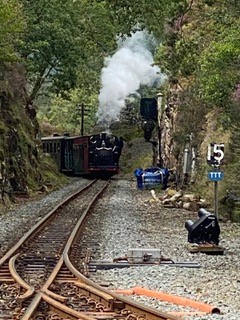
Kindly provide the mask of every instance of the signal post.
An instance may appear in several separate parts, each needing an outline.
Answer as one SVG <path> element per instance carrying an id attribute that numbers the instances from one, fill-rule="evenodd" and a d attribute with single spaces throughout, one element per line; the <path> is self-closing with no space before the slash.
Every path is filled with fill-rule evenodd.
<path id="1" fill-rule="evenodd" d="M 188 238 L 193 244 L 197 238 L 199 241 L 197 246 L 193 245 L 188 246 L 189 252 L 194 253 L 199 252 L 209 254 L 222 255 L 225 249 L 218 245 L 219 240 L 218 237 L 220 233 L 220 228 L 218 224 L 218 182 L 222 180 L 224 176 L 223 172 L 219 169 L 224 157 L 224 143 L 210 143 L 208 147 L 207 158 L 207 163 L 213 168 L 208 171 L 208 177 L 210 181 L 214 182 L 214 214 L 211 213 L 201 208 L 198 213 L 199 219 L 194 223 L 190 220 L 186 222 L 185 226 L 189 233 Z"/>
<path id="2" fill-rule="evenodd" d="M 214 182 L 214 213 L 218 219 L 218 182 L 222 180 L 224 176 L 223 172 L 220 170 L 220 166 L 222 163 L 224 156 L 224 145 L 223 143 L 219 144 L 215 143 L 210 143 L 208 147 L 207 159 L 207 163 L 212 166 L 212 170 L 208 172 L 208 177 L 210 181 Z"/>

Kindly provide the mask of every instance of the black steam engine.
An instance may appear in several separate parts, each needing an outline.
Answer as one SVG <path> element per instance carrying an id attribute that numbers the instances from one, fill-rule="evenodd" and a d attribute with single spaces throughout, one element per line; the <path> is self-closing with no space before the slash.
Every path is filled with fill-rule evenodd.
<path id="1" fill-rule="evenodd" d="M 191 220 L 187 220 L 185 224 L 185 226 L 188 231 L 188 242 L 192 243 L 201 244 L 211 244 L 218 245 L 219 241 L 220 229 L 218 221 L 216 216 L 205 210 L 205 209 L 201 208 L 198 212 L 198 215 L 199 219 L 194 222 Z"/>
<path id="2" fill-rule="evenodd" d="M 116 136 L 105 133 L 96 134 L 83 136 L 74 136 L 70 137 L 68 134 L 61 136 L 56 134 L 49 137 L 44 137 L 40 140 L 42 141 L 43 152 L 51 155 L 56 161 L 60 171 L 67 174 L 78 175 L 86 174 L 91 175 L 97 174 L 108 177 L 118 173 L 119 171 L 119 160 L 123 145 L 122 139 Z"/>

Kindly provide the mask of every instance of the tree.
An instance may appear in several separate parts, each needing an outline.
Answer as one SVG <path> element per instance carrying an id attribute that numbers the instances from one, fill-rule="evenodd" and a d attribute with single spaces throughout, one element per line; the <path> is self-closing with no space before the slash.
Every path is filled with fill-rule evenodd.
<path id="1" fill-rule="evenodd" d="M 133 30 L 138 28 L 143 29 L 145 28 L 154 33 L 155 37 L 162 39 L 164 35 L 163 31 L 165 27 L 165 23 L 167 22 L 177 15 L 183 13 L 186 9 L 188 5 L 188 1 L 186 0 L 181 1 L 177 0 L 168 1 L 168 0 L 149 1 L 143 0 L 138 1 L 130 0 L 106 0 L 112 10 L 114 15 L 118 20 L 122 27 L 121 31 L 123 35 L 128 34 Z"/>
<path id="2" fill-rule="evenodd" d="M 228 29 L 228 34 L 224 36 L 221 40 L 212 42 L 202 54 L 199 61 L 200 66 L 198 74 L 199 80 L 199 90 L 203 99 L 207 102 L 219 106 L 228 112 L 231 107 L 233 94 L 240 80 L 240 51 L 239 42 L 240 44 L 239 30 L 235 29 Z"/>
<path id="3" fill-rule="evenodd" d="M 17 43 L 18 45 L 21 39 L 21 34 L 24 28 L 24 18 L 21 11 L 21 6 L 17 0 L 11 0 L 7 1 L 3 0 L 0 0 L 0 61 L 13 61 L 19 59 L 15 50 Z"/>
<path id="4" fill-rule="evenodd" d="M 96 120 L 96 116 L 97 96 L 93 91 L 91 95 L 86 96 L 85 89 L 76 88 L 69 91 L 67 100 L 62 94 L 53 96 L 50 101 L 46 104 L 41 106 L 38 113 L 38 119 L 40 119 L 42 123 L 50 123 L 51 125 L 57 133 L 63 133 L 67 132 L 71 134 L 80 134 L 81 130 L 81 115 L 77 107 L 79 105 L 84 105 L 85 112 L 84 123 L 84 134 L 87 134 L 91 132 L 91 128 L 95 125 Z"/>
<path id="5" fill-rule="evenodd" d="M 233 94 L 239 83 L 239 43 L 240 39 L 239 32 L 239 5 L 234 8 L 234 0 L 229 2 L 225 0 L 214 1 L 206 1 L 202 0 L 197 3 L 189 3 L 189 9 L 185 17 L 181 19 L 181 24 L 179 25 L 177 16 L 171 20 L 174 21 L 166 28 L 165 39 L 162 46 L 159 47 L 156 57 L 156 62 L 161 65 L 163 70 L 168 74 L 170 78 L 177 78 L 182 80 L 188 87 L 191 86 L 195 93 L 197 99 L 208 105 L 222 107 L 227 113 L 231 107 L 231 102 Z"/>
<path id="6" fill-rule="evenodd" d="M 30 95 L 31 100 L 35 100 L 43 88 L 58 93 L 67 91 L 72 88 L 76 87 L 81 71 L 82 65 L 85 70 L 100 70 L 102 66 L 104 56 L 110 53 L 116 44 L 115 43 L 116 28 L 108 9 L 104 1 L 94 1 L 90 3 L 86 0 L 79 1 L 67 0 L 41 0 L 37 1 L 25 0 L 21 0 L 23 6 L 24 12 L 28 19 L 28 28 L 25 34 L 24 44 L 20 49 L 21 56 L 25 59 L 27 66 L 31 86 Z"/>

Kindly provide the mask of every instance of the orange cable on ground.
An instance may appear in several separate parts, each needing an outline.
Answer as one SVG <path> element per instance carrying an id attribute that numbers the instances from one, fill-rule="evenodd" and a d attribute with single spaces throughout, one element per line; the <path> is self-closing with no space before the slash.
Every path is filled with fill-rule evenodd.
<path id="1" fill-rule="evenodd" d="M 190 307 L 194 309 L 197 309 L 203 312 L 208 313 L 216 313 L 220 314 L 220 309 L 216 307 L 211 306 L 205 303 L 196 301 L 197 300 L 192 300 L 188 298 L 180 297 L 179 296 L 166 293 L 160 291 L 156 291 L 141 287 L 135 287 L 129 290 L 115 290 L 116 293 L 119 293 L 129 295 L 133 294 L 142 295 L 153 298 L 160 299 L 160 300 L 170 302 L 177 305 L 181 305 L 186 307 Z"/>

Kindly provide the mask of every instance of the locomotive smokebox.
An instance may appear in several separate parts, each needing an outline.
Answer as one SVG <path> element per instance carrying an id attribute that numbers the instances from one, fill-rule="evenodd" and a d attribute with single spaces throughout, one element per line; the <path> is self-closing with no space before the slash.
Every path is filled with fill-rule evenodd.
<path id="1" fill-rule="evenodd" d="M 94 134 L 97 134 L 101 132 L 103 132 L 107 129 L 102 125 L 95 125 L 92 130 L 93 135 Z"/>
<path id="2" fill-rule="evenodd" d="M 209 212 L 204 209 L 199 209 L 198 214 L 199 219 L 194 222 L 191 220 L 187 220 L 185 223 L 185 228 L 187 229 L 188 233 L 188 242 L 192 243 L 201 244 L 207 243 L 210 244 L 214 244 L 218 245 L 219 241 L 220 229 L 218 221 L 216 216 L 213 214 Z"/>

